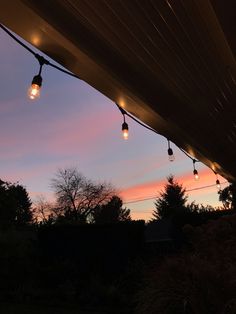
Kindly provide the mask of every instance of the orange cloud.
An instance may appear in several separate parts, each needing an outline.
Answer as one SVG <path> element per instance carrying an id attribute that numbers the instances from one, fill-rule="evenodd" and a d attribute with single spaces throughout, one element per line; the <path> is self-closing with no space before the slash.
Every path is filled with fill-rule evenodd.
<path id="1" fill-rule="evenodd" d="M 124 201 L 125 202 L 129 202 L 133 200 L 151 197 L 152 196 L 158 195 L 158 190 L 159 192 L 162 188 L 163 189 L 165 182 L 164 178 L 163 180 L 153 181 L 137 185 L 132 186 L 120 191 L 120 194 Z"/>
<path id="2" fill-rule="evenodd" d="M 152 218 L 152 213 L 155 207 L 154 205 L 155 197 L 158 197 L 159 192 L 163 190 L 166 183 L 166 179 L 162 179 L 160 180 L 152 181 L 137 185 L 134 185 L 122 190 L 121 190 L 120 194 L 124 201 L 124 203 L 129 202 L 124 205 L 131 209 L 131 213 L 132 219 L 144 219 L 146 222 Z M 188 201 L 191 202 L 195 200 L 196 203 L 209 204 L 213 206 L 221 206 L 221 205 L 218 199 L 217 189 L 215 183 L 216 179 L 214 173 L 210 169 L 206 168 L 201 168 L 204 166 L 200 166 L 199 173 L 200 177 L 198 181 L 194 181 L 191 171 L 184 174 L 180 176 L 176 176 L 176 180 L 183 185 L 186 189 L 189 197 Z M 219 176 L 220 182 L 225 182 L 225 179 Z M 144 198 L 144 201 L 135 202 L 135 200 L 140 200 Z M 225 183 L 222 188 L 226 186 Z"/>
<path id="3" fill-rule="evenodd" d="M 132 220 L 143 220 L 147 221 L 151 219 L 152 217 L 152 210 L 151 208 L 148 212 L 148 210 L 143 212 L 137 211 L 131 211 L 131 216 Z"/>
<path id="4" fill-rule="evenodd" d="M 188 194 L 192 196 L 202 195 L 203 196 L 209 194 L 209 190 L 216 190 L 215 184 L 215 180 L 216 180 L 215 176 L 210 169 L 206 168 L 199 171 L 199 180 L 195 181 L 191 172 L 186 173 L 180 176 L 176 177 L 176 180 L 180 183 L 185 187 L 187 191 L 189 190 Z M 166 183 L 166 179 L 159 180 L 148 182 L 142 184 L 134 185 L 120 191 L 120 194 L 124 201 L 125 202 L 130 202 L 135 200 L 158 196 L 158 193 L 163 190 Z M 203 189 L 201 188 L 209 185 L 215 185 L 212 187 L 208 187 Z M 219 176 L 221 182 L 225 181 L 225 179 Z"/>

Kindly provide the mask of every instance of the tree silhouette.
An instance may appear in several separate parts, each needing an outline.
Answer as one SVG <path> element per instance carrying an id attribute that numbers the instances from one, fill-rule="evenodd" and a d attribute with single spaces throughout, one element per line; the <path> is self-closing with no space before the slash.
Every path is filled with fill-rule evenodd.
<path id="1" fill-rule="evenodd" d="M 219 193 L 219 200 L 222 202 L 225 209 L 236 209 L 236 183 L 232 183 L 221 191 Z"/>
<path id="2" fill-rule="evenodd" d="M 194 200 L 193 202 L 190 203 L 186 205 L 186 206 L 189 211 L 189 212 L 194 213 L 201 214 L 199 213 L 213 212 L 217 210 L 217 208 L 215 208 L 212 206 L 207 204 L 207 205 L 200 204 L 196 204 Z"/>
<path id="3" fill-rule="evenodd" d="M 123 203 L 121 199 L 117 196 L 113 196 L 109 202 L 105 204 L 101 205 L 98 205 L 94 210 L 92 214 L 94 222 L 97 223 L 109 223 L 121 221 L 127 221 L 131 220 L 130 214 L 130 210 L 124 207 L 123 209 Z"/>
<path id="4" fill-rule="evenodd" d="M 177 215 L 184 214 L 186 211 L 186 204 L 187 200 L 186 191 L 182 186 L 182 185 L 177 183 L 172 175 L 170 175 L 167 179 L 168 183 L 165 185 L 164 189 L 156 200 L 155 203 L 155 207 L 156 207 L 153 213 L 154 219 L 169 218 L 173 217 Z"/>
<path id="5" fill-rule="evenodd" d="M 55 210 L 55 207 L 53 203 L 51 203 L 48 201 L 46 199 L 43 195 L 38 195 L 35 200 L 34 203 L 33 213 L 34 221 L 37 224 L 51 224 L 55 222 L 60 213 L 58 210 Z"/>
<path id="6" fill-rule="evenodd" d="M 86 222 L 90 217 L 92 212 L 96 207 L 109 201 L 115 193 L 115 189 L 109 184 L 105 183 L 99 184 L 87 179 L 75 168 L 69 168 L 65 169 L 59 169 L 55 176 L 52 180 L 51 185 L 56 195 L 57 205 L 53 212 L 57 211 L 68 220 Z"/>
<path id="7" fill-rule="evenodd" d="M 18 184 L 11 183 L 0 180 L 0 222 L 8 224 L 14 224 L 21 225 L 26 224 L 32 221 L 32 215 L 31 206 L 32 204 L 27 191 L 22 185 Z"/>

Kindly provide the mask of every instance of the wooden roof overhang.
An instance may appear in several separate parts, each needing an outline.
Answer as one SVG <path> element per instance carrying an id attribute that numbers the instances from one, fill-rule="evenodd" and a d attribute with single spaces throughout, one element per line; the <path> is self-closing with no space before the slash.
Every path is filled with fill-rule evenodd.
<path id="1" fill-rule="evenodd" d="M 89 84 L 144 122 L 223 176 L 230 181 L 236 181 L 236 64 L 235 60 L 236 50 L 235 34 L 236 34 L 234 1 L 206 0 L 50 0 L 33 1 L 27 0 L 1 0 L 0 5 L 0 22 L 68 69 L 78 75 Z"/>

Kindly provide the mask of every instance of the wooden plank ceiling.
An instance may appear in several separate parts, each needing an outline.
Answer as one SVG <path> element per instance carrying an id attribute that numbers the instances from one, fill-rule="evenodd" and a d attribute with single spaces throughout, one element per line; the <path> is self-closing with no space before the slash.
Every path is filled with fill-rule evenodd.
<path id="1" fill-rule="evenodd" d="M 219 173 L 230 181 L 236 180 L 236 71 L 235 52 L 236 54 L 235 27 L 236 18 L 233 1 L 207 0 L 64 0 L 43 1 L 17 0 L 12 1 L 2 0 L 0 4 L 0 21 L 5 25 L 67 68 L 141 120 Z"/>

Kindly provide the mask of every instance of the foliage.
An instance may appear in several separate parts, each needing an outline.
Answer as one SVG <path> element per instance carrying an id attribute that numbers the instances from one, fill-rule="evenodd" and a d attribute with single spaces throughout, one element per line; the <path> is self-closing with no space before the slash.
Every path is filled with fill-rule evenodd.
<path id="1" fill-rule="evenodd" d="M 139 281 L 140 270 L 141 264 L 133 264 L 134 251 L 139 255 L 140 237 L 143 233 L 144 222 L 130 222 L 101 225 L 90 224 L 76 225 L 57 225 L 47 226 L 30 225 L 18 227 L 14 226 L 0 231 L 0 313 L 2 304 L 24 304 L 30 307 L 36 304 L 42 307 L 42 313 L 45 307 L 51 306 L 53 311 L 54 306 L 69 308 L 77 308 L 77 314 L 80 307 L 96 308 L 95 313 L 123 313 L 122 309 L 130 307 L 131 299 Z M 51 237 L 46 234 L 45 243 L 40 242 L 40 230 L 52 230 Z M 55 231 L 59 229 L 66 230 L 60 237 Z M 71 233 L 87 229 L 89 232 L 79 232 L 77 237 Z M 51 242 L 51 246 L 49 251 L 45 250 L 45 245 Z M 57 256 L 54 249 L 59 248 Z M 76 252 L 77 258 L 70 252 Z M 63 249 L 68 254 L 63 254 Z M 111 307 L 111 311 L 106 310 Z"/>
<path id="2" fill-rule="evenodd" d="M 59 169 L 56 175 L 52 180 L 51 185 L 56 195 L 57 201 L 57 205 L 54 211 L 59 213 L 58 217 L 59 216 L 64 216 L 65 219 L 72 221 L 78 221 L 85 222 L 89 220 L 92 212 L 97 206 L 107 203 L 115 193 L 114 188 L 110 184 L 104 183 L 95 183 L 90 180 L 86 179 L 76 168 L 69 168 L 67 169 Z"/>
<path id="3" fill-rule="evenodd" d="M 92 214 L 94 223 L 110 223 L 114 222 L 131 220 L 130 211 L 130 210 L 125 207 L 123 209 L 123 203 L 121 199 L 117 196 L 113 196 L 109 202 L 105 204 L 95 207 Z"/>
<path id="4" fill-rule="evenodd" d="M 173 176 L 172 175 L 167 178 L 168 183 L 165 185 L 164 189 L 156 200 L 155 202 L 155 206 L 156 208 L 153 213 L 154 219 L 166 218 L 170 218 L 179 214 L 186 212 L 186 206 L 187 198 L 185 189 L 179 184 L 175 181 Z"/>
<path id="5" fill-rule="evenodd" d="M 221 191 L 219 193 L 219 200 L 222 202 L 225 209 L 236 209 L 236 183 L 232 183 Z"/>
<path id="6" fill-rule="evenodd" d="M 32 221 L 32 215 L 31 206 L 32 204 L 27 191 L 22 185 L 13 183 L 7 182 L 0 180 L 0 219 L 1 223 L 6 224 L 14 224 L 21 225 L 26 224 Z"/>
<path id="7" fill-rule="evenodd" d="M 208 223 L 199 227 L 185 226 L 184 231 L 191 246 L 191 250 L 169 257 L 165 258 L 162 262 L 154 260 L 149 264 L 144 274 L 144 278 L 143 287 L 138 294 L 137 301 L 136 314 L 142 314 L 147 313 L 152 314 L 156 313 L 171 314 L 183 313 L 206 314 L 217 314 L 236 313 L 236 226 L 236 215 L 231 215 Z"/>
<path id="8" fill-rule="evenodd" d="M 197 214 L 208 212 L 212 212 L 216 210 L 213 206 L 210 205 L 196 204 L 194 201 L 186 205 L 187 208 L 189 212 L 194 213 L 199 213 Z"/>

